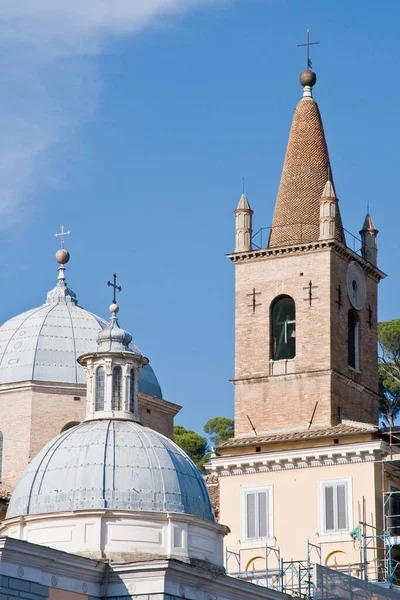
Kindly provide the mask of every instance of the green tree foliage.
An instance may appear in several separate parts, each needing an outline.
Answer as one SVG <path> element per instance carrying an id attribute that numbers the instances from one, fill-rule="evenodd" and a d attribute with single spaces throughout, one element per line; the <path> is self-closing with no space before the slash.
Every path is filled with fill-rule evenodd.
<path id="1" fill-rule="evenodd" d="M 400 318 L 385 322 L 378 323 L 379 363 L 379 389 L 381 398 L 380 405 L 380 411 L 382 415 L 388 422 L 390 426 L 393 426 L 395 417 L 400 413 Z"/>
<path id="2" fill-rule="evenodd" d="M 232 419 L 225 417 L 215 417 L 208 420 L 204 426 L 204 432 L 208 434 L 211 442 L 213 446 L 218 446 L 222 443 L 226 441 L 234 436 L 234 422 Z"/>
<path id="3" fill-rule="evenodd" d="M 208 448 L 207 439 L 195 432 L 187 429 L 180 425 L 174 425 L 174 441 L 192 460 L 200 471 L 204 472 L 204 461 L 205 463 Z"/>

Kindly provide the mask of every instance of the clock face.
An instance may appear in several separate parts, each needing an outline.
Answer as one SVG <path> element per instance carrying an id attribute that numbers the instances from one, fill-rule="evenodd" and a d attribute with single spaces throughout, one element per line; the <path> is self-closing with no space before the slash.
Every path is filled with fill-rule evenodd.
<path id="1" fill-rule="evenodd" d="M 352 305 L 356 310 L 360 310 L 364 307 L 366 300 L 366 281 L 364 273 L 359 264 L 355 261 L 351 261 L 347 266 L 346 277 L 346 288 L 349 299 Z"/>

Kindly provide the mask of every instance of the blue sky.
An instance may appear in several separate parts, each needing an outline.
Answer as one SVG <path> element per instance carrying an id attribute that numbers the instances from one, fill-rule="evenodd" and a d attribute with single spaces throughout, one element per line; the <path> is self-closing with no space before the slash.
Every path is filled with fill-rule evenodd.
<path id="1" fill-rule="evenodd" d="M 200 432 L 205 421 L 215 415 L 233 415 L 233 344 L 234 324 L 233 267 L 225 257 L 234 246 L 234 210 L 240 196 L 243 176 L 254 215 L 254 229 L 270 225 L 293 111 L 302 93 L 297 77 L 305 65 L 305 51 L 295 46 L 304 41 L 307 27 L 320 44 L 311 50 L 318 81 L 313 93 L 321 108 L 344 225 L 357 234 L 364 219 L 368 200 L 379 234 L 379 265 L 390 276 L 380 286 L 380 320 L 399 317 L 399 204 L 398 193 L 399 85 L 398 2 L 263 0 L 126 0 L 69 0 L 6 0 L 0 23 L 1 120 L 0 147 L 0 274 L 2 281 L 1 321 L 41 303 L 57 278 L 54 254 L 58 246 L 54 235 L 62 223 L 73 232 L 66 244 L 72 255 L 66 278 L 84 307 L 106 318 L 111 297 L 105 282 L 116 270 L 122 285 L 120 324 L 132 332 L 135 342 L 151 360 L 167 399 L 184 406 L 177 422 Z"/>

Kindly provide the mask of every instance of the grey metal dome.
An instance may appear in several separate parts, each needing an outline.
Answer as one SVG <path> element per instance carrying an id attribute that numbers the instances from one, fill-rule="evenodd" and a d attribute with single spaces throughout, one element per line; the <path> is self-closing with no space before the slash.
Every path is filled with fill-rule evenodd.
<path id="1" fill-rule="evenodd" d="M 189 514 L 214 522 L 211 502 L 203 478 L 197 468 L 185 453 L 169 439 L 154 431 L 131 421 L 105 420 L 85 421 L 54 438 L 32 461 L 25 470 L 14 491 L 8 509 L 7 518 L 70 511 L 98 509 L 161 511 Z"/>
<path id="2" fill-rule="evenodd" d="M 28 381 L 41 381 L 86 384 L 84 369 L 76 362 L 79 356 L 97 350 L 97 338 L 100 331 L 109 326 L 108 322 L 78 306 L 76 296 L 66 285 L 63 280 L 59 280 L 57 286 L 47 294 L 46 304 L 11 318 L 0 327 L 0 384 Z M 147 365 L 142 370 L 139 391 L 162 398 L 161 388 L 151 366 Z M 133 351 L 137 351 L 133 345 Z"/>

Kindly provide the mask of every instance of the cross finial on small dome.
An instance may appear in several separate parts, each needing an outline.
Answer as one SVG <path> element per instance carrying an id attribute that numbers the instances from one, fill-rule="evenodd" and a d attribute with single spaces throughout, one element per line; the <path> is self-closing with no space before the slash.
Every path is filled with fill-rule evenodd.
<path id="1" fill-rule="evenodd" d="M 70 255 L 68 251 L 64 249 L 65 241 L 64 236 L 66 235 L 70 235 L 71 233 L 69 230 L 67 231 L 64 230 L 64 225 L 61 225 L 61 232 L 55 233 L 55 237 L 60 237 L 61 248 L 57 251 L 55 257 L 57 262 L 61 265 L 65 265 L 69 261 L 70 257 Z"/>
<path id="2" fill-rule="evenodd" d="M 112 305 L 117 305 L 116 300 L 116 293 L 117 289 L 120 293 L 122 291 L 122 287 L 117 285 L 116 280 L 117 282 L 117 276 L 114 272 L 113 277 L 113 282 L 112 284 L 109 280 L 107 283 L 107 284 L 109 287 L 113 287 L 114 290 L 113 295 Z M 118 312 L 118 311 L 119 310 L 115 311 Z"/>

